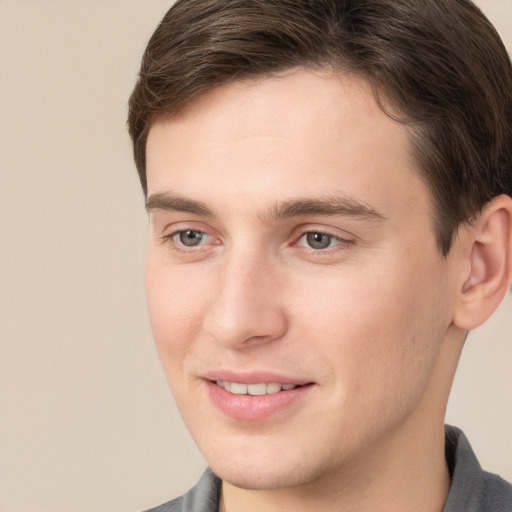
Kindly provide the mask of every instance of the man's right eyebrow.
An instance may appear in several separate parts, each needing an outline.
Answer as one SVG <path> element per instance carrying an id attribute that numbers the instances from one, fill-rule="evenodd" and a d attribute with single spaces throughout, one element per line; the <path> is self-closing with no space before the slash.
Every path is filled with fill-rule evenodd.
<path id="1" fill-rule="evenodd" d="M 205 203 L 165 192 L 151 194 L 147 199 L 145 205 L 147 212 L 150 213 L 158 210 L 169 211 L 182 212 L 204 217 L 213 217 L 214 215 L 212 211 L 207 207 Z"/>

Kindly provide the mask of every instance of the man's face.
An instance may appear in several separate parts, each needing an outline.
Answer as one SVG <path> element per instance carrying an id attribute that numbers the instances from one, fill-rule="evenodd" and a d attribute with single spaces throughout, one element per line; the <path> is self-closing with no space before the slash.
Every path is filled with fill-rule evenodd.
<path id="1" fill-rule="evenodd" d="M 406 128 L 392 121 L 377 107 L 368 84 L 354 76 L 320 76 L 299 70 L 285 77 L 227 85 L 195 101 L 179 119 L 158 121 L 151 129 L 147 147 L 148 201 L 151 219 L 146 278 L 149 309 L 154 336 L 163 367 L 186 425 L 212 468 L 224 479 L 244 488 L 276 488 L 303 484 L 356 465 L 392 444 L 395 435 L 441 422 L 450 365 L 442 362 L 443 340 L 450 336 L 454 294 L 453 263 L 439 254 L 433 232 L 431 198 L 410 156 Z"/>

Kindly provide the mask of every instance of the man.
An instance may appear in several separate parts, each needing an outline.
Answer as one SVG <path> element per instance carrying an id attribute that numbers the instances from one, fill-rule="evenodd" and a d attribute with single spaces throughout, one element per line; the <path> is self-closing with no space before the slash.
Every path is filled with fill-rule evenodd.
<path id="1" fill-rule="evenodd" d="M 490 316 L 504 297 L 512 278 L 512 68 L 498 35 L 477 8 L 467 0 L 179 0 L 166 15 L 149 42 L 130 102 L 129 127 L 150 220 L 146 281 L 150 318 L 160 359 L 184 421 L 210 466 L 193 491 L 153 511 L 236 512 L 263 511 L 512 511 L 512 487 L 497 476 L 482 472 L 464 434 L 443 424 L 450 387 L 466 335 Z"/>

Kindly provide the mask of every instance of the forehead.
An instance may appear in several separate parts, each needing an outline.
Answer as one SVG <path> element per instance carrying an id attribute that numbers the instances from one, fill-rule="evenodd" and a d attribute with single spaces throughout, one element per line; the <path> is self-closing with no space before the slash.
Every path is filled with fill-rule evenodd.
<path id="1" fill-rule="evenodd" d="M 174 135 L 187 136 L 199 145 L 208 140 L 214 140 L 215 136 L 224 137 L 229 136 L 234 140 L 249 136 L 280 137 L 284 135 L 292 142 L 292 137 L 301 138 L 306 130 L 312 147 L 319 137 L 325 137 L 326 132 L 310 130 L 319 123 L 326 129 L 337 128 L 330 132 L 331 137 L 347 139 L 350 133 L 341 131 L 340 120 L 350 127 L 350 132 L 365 130 L 366 135 L 381 129 L 385 132 L 394 131 L 394 137 L 405 130 L 403 125 L 397 124 L 383 112 L 376 102 L 371 85 L 364 79 L 356 75 L 338 74 L 322 68 L 313 73 L 300 68 L 279 76 L 232 82 L 203 94 L 188 104 L 175 115 L 159 117 L 149 131 L 149 151 L 155 131 L 160 131 L 163 125 L 175 131 Z"/>
<path id="2" fill-rule="evenodd" d="M 205 201 L 233 202 L 233 198 L 247 198 L 247 204 L 274 202 L 294 197 L 341 194 L 375 206 L 377 210 L 391 211 L 416 206 L 409 193 L 412 186 L 424 195 L 428 194 L 411 158 L 407 128 L 388 117 L 376 103 L 371 86 L 360 77 L 349 75 L 320 74 L 300 70 L 281 77 L 248 82 L 234 82 L 214 90 L 193 102 L 177 118 L 157 120 L 150 131 L 147 146 L 148 195 L 169 191 Z"/>

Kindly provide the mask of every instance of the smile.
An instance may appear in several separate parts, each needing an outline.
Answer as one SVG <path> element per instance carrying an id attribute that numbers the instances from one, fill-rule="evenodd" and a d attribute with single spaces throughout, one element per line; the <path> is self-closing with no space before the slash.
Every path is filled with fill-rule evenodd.
<path id="1" fill-rule="evenodd" d="M 289 391 L 299 386 L 292 384 L 264 383 L 247 384 L 232 382 L 217 379 L 216 384 L 231 393 L 241 395 L 246 395 L 259 396 L 267 394 L 274 394 L 283 391 Z"/>
<path id="2" fill-rule="evenodd" d="M 222 413 L 231 418 L 248 421 L 262 421 L 285 411 L 291 412 L 307 399 L 318 387 L 312 382 L 295 382 L 290 378 L 284 378 L 268 375 L 246 375 L 239 379 L 234 374 L 231 380 L 220 379 L 211 377 L 203 380 L 208 397 L 212 404 Z M 239 382 L 243 379 L 247 382 Z"/>

